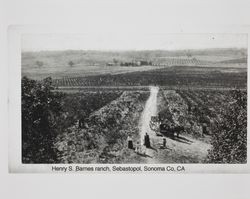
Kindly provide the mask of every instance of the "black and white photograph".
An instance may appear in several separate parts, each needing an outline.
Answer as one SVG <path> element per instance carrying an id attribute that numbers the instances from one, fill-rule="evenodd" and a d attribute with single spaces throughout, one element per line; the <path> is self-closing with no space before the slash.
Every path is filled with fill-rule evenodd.
<path id="1" fill-rule="evenodd" d="M 250 167 L 249 111 L 249 91 L 250 1 L 242 0 L 90 0 L 0 0 L 0 85 L 1 89 L 0 106 L 1 123 L 0 144 L 1 161 L 0 166 L 0 198 L 13 199 L 67 199 L 71 198 L 106 199 L 159 199 L 163 198 L 182 199 L 249 199 Z"/>
<path id="2" fill-rule="evenodd" d="M 247 164 L 247 74 L 248 52 L 248 34 L 240 33 L 196 33 L 188 34 L 130 34 L 126 35 L 104 34 L 21 34 L 21 158 L 22 164 L 141 164 L 147 165 L 176 164 Z"/>

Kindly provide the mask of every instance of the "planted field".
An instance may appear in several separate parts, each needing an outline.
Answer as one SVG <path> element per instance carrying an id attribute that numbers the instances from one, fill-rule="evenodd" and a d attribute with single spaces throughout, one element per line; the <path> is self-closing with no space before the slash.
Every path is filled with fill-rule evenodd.
<path id="1" fill-rule="evenodd" d="M 112 92 L 108 91 L 96 91 L 92 92 L 87 92 L 75 93 L 65 94 L 62 104 L 63 104 L 63 109 L 65 117 L 65 125 L 71 125 L 77 122 L 82 121 L 89 117 L 89 116 L 93 111 L 97 110 L 113 101 L 114 100 L 118 98 L 122 95 L 122 91 L 116 91 Z"/>
<path id="2" fill-rule="evenodd" d="M 201 66 L 210 64 L 210 62 L 205 61 L 201 61 L 195 58 L 187 58 L 183 57 L 185 58 L 179 57 L 160 57 L 162 58 L 157 58 L 157 61 L 155 61 L 156 64 L 168 66 Z"/>
<path id="3" fill-rule="evenodd" d="M 246 91 L 230 91 L 186 90 L 179 90 L 175 91 L 165 90 L 160 90 L 158 104 L 158 112 L 161 122 L 166 124 L 168 128 L 183 127 L 184 133 L 178 138 L 169 137 L 169 145 L 171 149 L 176 148 L 176 150 L 172 150 L 163 153 L 166 156 L 172 157 L 168 162 L 196 163 L 206 162 L 225 163 L 246 163 L 246 147 L 247 143 L 246 132 L 247 124 L 246 95 L 247 97 Z M 162 153 L 156 155 L 157 157 L 163 161 Z M 185 147 L 181 151 L 177 151 L 182 147 Z"/>
<path id="4" fill-rule="evenodd" d="M 23 142 L 23 163 L 30 163 L 147 163 L 246 163 L 246 131 L 247 117 L 246 104 L 247 94 L 245 89 L 239 90 L 179 89 L 173 90 L 155 86 L 147 87 L 136 87 L 136 89 L 109 88 L 101 87 L 90 88 L 77 92 L 58 92 L 58 90 L 51 90 L 51 79 L 47 79 L 42 82 L 37 82 L 23 77 L 22 84 L 22 127 L 23 137 L 29 141 Z M 146 148 L 143 144 L 145 133 L 149 134 L 151 146 Z M 157 117 L 155 124 L 157 128 L 152 128 L 151 122 L 152 116 Z M 128 139 L 133 141 L 133 147 L 128 148 Z M 46 148 L 49 139 L 52 147 Z M 164 125 L 165 131 L 161 130 L 160 124 Z M 35 135 L 37 142 L 32 141 Z"/>
<path id="5" fill-rule="evenodd" d="M 150 92 L 129 92 L 125 91 L 121 96 L 97 110 L 93 110 L 85 119 L 83 128 L 79 128 L 76 124 L 71 126 L 68 130 L 59 136 L 56 143 L 57 148 L 62 153 L 59 161 L 63 163 L 117 163 L 126 162 L 130 159 L 139 163 L 139 159 L 127 149 L 127 144 L 126 142 L 128 135 L 132 136 L 136 140 L 139 136 L 139 131 L 138 127 L 140 114 L 143 110 L 144 104 Z"/>
<path id="6" fill-rule="evenodd" d="M 77 87 L 106 86 L 146 86 L 153 85 L 178 87 L 200 87 L 204 88 L 208 87 L 231 88 L 246 88 L 247 73 L 245 69 L 237 69 L 233 68 L 230 70 L 238 70 L 233 72 L 228 72 L 229 68 L 224 68 L 198 67 L 177 66 L 175 67 L 170 67 L 159 69 L 154 70 L 137 72 L 120 74 L 112 75 L 110 74 L 85 77 L 65 78 L 52 80 L 55 87 Z"/>
<path id="7" fill-rule="evenodd" d="M 213 148 L 213 143 L 222 135 L 218 134 L 218 129 L 221 124 L 231 122 L 233 117 L 228 119 L 227 112 L 235 108 L 233 91 L 203 90 L 167 90 L 162 87 L 157 95 L 157 114 L 162 122 L 168 126 L 173 128 L 182 126 L 184 130 L 178 138 L 166 137 L 167 141 L 167 149 L 163 150 L 160 148 L 162 141 L 162 137 L 157 136 L 156 132 L 150 130 L 142 126 L 144 121 L 142 114 L 150 114 L 146 117 L 152 117 L 150 110 L 143 113 L 147 99 L 149 100 L 149 91 L 127 91 L 119 92 L 111 91 L 99 93 L 83 92 L 71 94 L 66 98 L 68 110 L 68 113 L 75 113 L 74 121 L 67 131 L 57 137 L 56 146 L 61 153 L 59 163 L 163 163 L 204 163 L 208 161 L 209 153 Z M 140 142 L 144 133 L 143 129 L 150 134 L 151 142 L 153 149 L 146 152 L 150 158 L 136 154 L 134 151 L 127 149 L 127 140 L 128 136 L 132 137 L 133 143 Z M 80 128 L 76 120 L 84 114 L 84 125 Z M 68 106 L 71 101 L 80 101 L 77 111 L 73 109 L 74 105 Z M 245 162 L 241 159 L 233 158 L 230 162 Z M 247 96 L 245 91 L 238 91 L 243 98 Z M 147 104 L 151 107 L 155 104 Z M 247 142 L 243 138 L 242 143 Z M 242 111 L 244 112 L 244 107 L 241 107 Z M 244 113 L 241 117 L 245 118 Z M 238 146 L 242 147 L 238 142 Z"/>
<path id="8" fill-rule="evenodd" d="M 164 121 L 169 122 L 175 125 L 180 125 L 185 127 L 188 133 L 195 135 L 203 136 L 203 134 L 211 134 L 211 129 L 214 123 L 221 119 L 220 117 L 223 111 L 225 111 L 229 108 L 228 104 L 233 101 L 230 91 L 224 91 L 202 90 L 180 90 L 172 91 L 162 90 L 160 93 L 160 99 L 161 101 L 159 105 L 160 109 L 160 113 Z M 201 128 L 206 127 L 206 130 L 204 129 Z"/>
<path id="9" fill-rule="evenodd" d="M 22 52 L 22 76 L 26 76 L 33 79 L 40 80 L 50 76 L 54 79 L 71 78 L 94 76 L 98 75 L 117 74 L 145 71 L 149 71 L 162 68 L 162 67 L 181 66 L 223 67 L 240 68 L 247 68 L 247 49 L 207 49 L 205 50 L 192 50 L 170 51 L 159 50 L 133 51 L 90 51 L 86 50 L 52 51 L 30 52 Z M 131 62 L 133 61 L 147 61 L 152 63 L 152 66 L 140 66 L 132 67 L 120 66 L 119 63 L 126 62 Z M 106 63 L 112 63 L 110 66 Z M 78 81 L 78 85 L 82 84 Z"/>
<path id="10" fill-rule="evenodd" d="M 22 163 L 145 163 L 149 164 L 174 163 L 246 163 L 247 129 L 247 71 L 245 50 L 229 49 L 225 50 L 219 49 L 217 50 L 192 51 L 193 55 L 187 51 L 176 51 L 172 52 L 164 51 L 113 52 L 77 51 L 24 53 L 22 57 L 22 76 L 29 76 L 33 79 L 22 77 Z M 137 63 L 138 60 L 153 64 L 149 66 L 126 66 L 114 65 L 114 63 Z M 150 139 L 150 145 L 146 146 L 146 134 Z M 42 79 L 49 76 L 53 78 Z M 128 141 L 133 145 L 128 146 Z"/>

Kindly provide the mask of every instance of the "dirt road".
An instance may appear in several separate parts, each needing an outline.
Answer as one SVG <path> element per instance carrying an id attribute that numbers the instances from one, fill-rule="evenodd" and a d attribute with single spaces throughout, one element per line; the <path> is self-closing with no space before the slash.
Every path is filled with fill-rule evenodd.
<path id="1" fill-rule="evenodd" d="M 151 116 L 155 116 L 157 113 L 157 96 L 159 89 L 158 87 L 150 87 L 150 95 L 145 105 L 144 111 L 142 113 L 140 121 L 140 129 L 141 143 L 143 143 L 143 139 L 145 134 L 147 133 L 151 136 L 154 132 L 151 129 L 149 125 L 150 124 Z"/>
<path id="2" fill-rule="evenodd" d="M 150 163 L 154 164 L 161 163 L 201 163 L 206 159 L 208 149 L 210 149 L 211 145 L 207 143 L 190 137 L 186 135 L 182 135 L 178 138 L 162 137 L 156 135 L 156 133 L 150 128 L 149 123 L 150 125 L 151 116 L 157 116 L 157 96 L 159 89 L 158 87 L 150 87 L 150 96 L 147 101 L 143 112 L 141 116 L 140 127 L 141 144 L 143 145 L 143 141 L 145 133 L 148 133 L 151 143 L 151 148 L 144 149 L 146 153 L 145 155 L 140 154 L 143 158 L 144 163 Z M 162 147 L 163 139 L 164 138 L 166 139 L 166 147 Z"/>

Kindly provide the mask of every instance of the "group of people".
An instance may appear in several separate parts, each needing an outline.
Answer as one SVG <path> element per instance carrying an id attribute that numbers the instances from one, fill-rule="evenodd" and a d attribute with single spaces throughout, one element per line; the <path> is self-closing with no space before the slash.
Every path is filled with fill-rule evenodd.
<path id="1" fill-rule="evenodd" d="M 135 147 L 134 147 L 132 138 L 129 135 L 128 138 L 128 148 L 131 149 L 135 150 L 136 153 L 142 154 L 146 154 L 146 148 L 151 148 L 151 144 L 149 135 L 147 133 L 144 135 L 143 144 L 142 146 L 139 141 L 136 143 Z M 165 149 L 166 146 L 166 138 L 163 138 L 163 144 L 162 144 Z"/>
<path id="2" fill-rule="evenodd" d="M 135 146 L 136 147 L 134 147 L 132 138 L 129 135 L 128 138 L 128 148 L 131 149 L 135 150 L 136 153 L 142 154 L 146 154 L 146 150 L 145 147 L 148 148 L 152 147 L 151 146 L 150 142 L 150 138 L 148 134 L 146 133 L 144 137 L 144 142 L 142 146 L 141 143 L 138 141 Z"/>
<path id="3" fill-rule="evenodd" d="M 142 144 L 148 148 L 150 148 L 151 144 L 150 146 L 150 138 L 148 134 L 146 133 L 144 137 L 144 144 Z M 129 135 L 128 138 L 128 147 L 129 149 L 133 149 L 134 147 L 133 146 L 133 142 L 131 137 Z M 139 143 L 138 141 L 137 143 Z"/>

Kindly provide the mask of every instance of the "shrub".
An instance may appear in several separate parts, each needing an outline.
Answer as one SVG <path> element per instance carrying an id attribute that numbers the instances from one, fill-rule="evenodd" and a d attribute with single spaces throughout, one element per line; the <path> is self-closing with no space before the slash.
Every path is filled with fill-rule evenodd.
<path id="1" fill-rule="evenodd" d="M 54 141 L 59 131 L 60 127 L 59 123 L 62 109 L 61 104 L 62 94 L 57 93 L 52 91 L 53 87 L 51 86 L 52 82 L 51 78 L 47 78 L 40 82 L 23 77 L 22 80 L 22 163 L 53 163 L 57 158 L 57 152 L 54 146 Z"/>
<path id="2" fill-rule="evenodd" d="M 247 157 L 247 97 L 246 92 L 241 91 L 237 90 L 230 92 L 233 100 L 229 105 L 228 109 L 224 111 L 223 116 L 223 121 L 217 124 L 214 130 L 214 133 L 212 139 L 212 149 L 208 155 L 208 162 L 215 163 L 246 163 Z"/>

